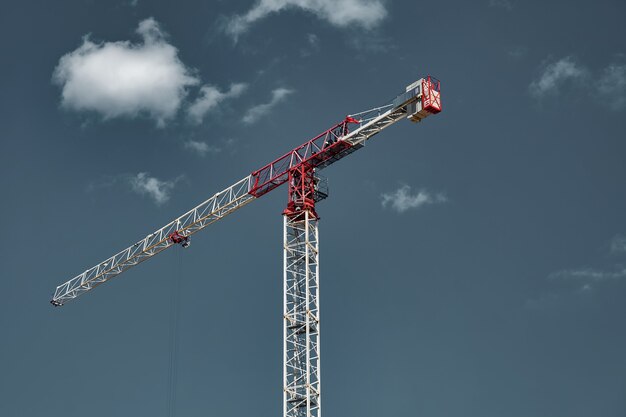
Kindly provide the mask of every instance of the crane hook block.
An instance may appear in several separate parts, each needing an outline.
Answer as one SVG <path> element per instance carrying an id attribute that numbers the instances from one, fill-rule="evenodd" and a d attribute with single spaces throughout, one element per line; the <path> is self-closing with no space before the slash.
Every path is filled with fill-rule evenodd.
<path id="1" fill-rule="evenodd" d="M 174 231 L 168 236 L 170 241 L 175 244 L 179 244 L 184 248 L 185 248 L 189 247 L 191 242 L 190 241 L 189 237 L 183 235 L 178 231 Z"/>

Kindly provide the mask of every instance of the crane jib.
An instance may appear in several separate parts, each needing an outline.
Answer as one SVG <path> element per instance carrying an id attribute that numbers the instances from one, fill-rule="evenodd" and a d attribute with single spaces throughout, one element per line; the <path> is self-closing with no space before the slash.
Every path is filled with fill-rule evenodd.
<path id="1" fill-rule="evenodd" d="M 191 210 L 130 246 L 57 287 L 50 303 L 58 307 L 71 300 L 168 248 L 177 244 L 188 246 L 190 236 L 288 181 L 290 171 L 302 167 L 309 169 L 321 169 L 363 147 L 364 142 L 384 129 L 405 117 L 413 121 L 419 121 L 431 114 L 441 112 L 440 82 L 428 76 L 408 85 L 406 90 L 386 105 L 348 116 L 341 122 L 220 192 L 215 194 Z"/>

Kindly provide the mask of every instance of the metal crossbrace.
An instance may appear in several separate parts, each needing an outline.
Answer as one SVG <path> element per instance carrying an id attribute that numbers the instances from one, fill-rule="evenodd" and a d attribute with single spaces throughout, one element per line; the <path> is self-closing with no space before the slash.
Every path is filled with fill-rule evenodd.
<path id="1" fill-rule="evenodd" d="M 52 301 L 61 304 L 77 297 L 81 294 L 118 275 L 127 269 L 142 262 L 169 247 L 175 244 L 169 238 L 169 234 L 177 231 L 184 236 L 190 236 L 209 225 L 240 208 L 255 198 L 249 192 L 251 176 L 248 176 L 222 191 L 214 195 L 196 207 L 127 248 L 82 273 L 65 283 L 57 287 Z"/>
<path id="2" fill-rule="evenodd" d="M 308 211 L 296 216 L 284 216 L 284 306 L 283 383 L 284 394 L 283 411 L 284 417 L 321 417 L 320 349 L 319 294 L 319 258 L 317 218 Z"/>

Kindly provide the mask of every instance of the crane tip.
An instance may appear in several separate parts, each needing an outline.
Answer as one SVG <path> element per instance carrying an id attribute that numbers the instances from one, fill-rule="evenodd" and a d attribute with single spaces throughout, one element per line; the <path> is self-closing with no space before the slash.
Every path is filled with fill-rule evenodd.
<path id="1" fill-rule="evenodd" d="M 55 307 L 58 307 L 63 305 L 64 304 L 60 302 L 53 299 L 49 302 Z"/>

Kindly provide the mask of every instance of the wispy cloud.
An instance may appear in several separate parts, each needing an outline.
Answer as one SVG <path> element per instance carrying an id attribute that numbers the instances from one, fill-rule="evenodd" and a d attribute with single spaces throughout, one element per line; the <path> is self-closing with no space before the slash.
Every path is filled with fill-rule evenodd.
<path id="1" fill-rule="evenodd" d="M 530 94 L 536 98 L 540 98 L 550 94 L 558 92 L 562 85 L 571 81 L 579 81 L 586 77 L 588 73 L 587 69 L 578 64 L 570 57 L 565 57 L 546 66 L 539 78 L 531 82 L 529 88 Z"/>
<path id="2" fill-rule="evenodd" d="M 626 65 L 617 61 L 623 62 L 624 55 L 618 53 L 614 58 L 614 62 L 599 70 L 597 74 L 586 66 L 577 62 L 572 57 L 566 57 L 545 66 L 540 76 L 529 84 L 529 91 L 532 96 L 539 99 L 549 95 L 555 95 L 564 89 L 567 84 L 571 87 L 577 87 L 579 93 L 614 111 L 626 110 Z M 583 81 L 591 79 L 593 74 L 594 83 L 584 83 Z"/>
<path id="3" fill-rule="evenodd" d="M 145 195 L 151 198 L 157 205 L 161 205 L 168 201 L 175 185 L 180 178 L 168 181 L 164 181 L 152 176 L 145 172 L 141 172 L 133 176 L 129 177 L 128 181 L 133 191 L 141 195 Z"/>
<path id="4" fill-rule="evenodd" d="M 611 240 L 610 245 L 610 250 L 612 254 L 626 254 L 626 236 L 618 235 L 617 235 Z"/>
<path id="5" fill-rule="evenodd" d="M 600 98 L 605 101 L 608 106 L 613 110 L 621 110 L 626 108 L 626 65 L 615 64 L 611 64 L 606 68 L 604 69 L 601 76 L 597 87 L 600 94 Z"/>
<path id="6" fill-rule="evenodd" d="M 537 297 L 527 300 L 526 307 L 531 308 L 547 307 L 567 300 L 575 296 L 585 294 L 593 294 L 593 290 L 608 285 L 609 283 L 626 282 L 626 266 L 619 264 L 615 264 L 610 268 L 604 268 L 584 267 L 560 270 L 549 274 L 547 280 L 551 289 L 545 290 Z M 614 254 L 621 254 L 626 253 L 626 237 L 617 234 L 610 242 L 610 252 Z"/>
<path id="7" fill-rule="evenodd" d="M 489 0 L 489 5 L 492 7 L 504 9 L 510 12 L 513 8 L 513 4 L 511 0 Z"/>
<path id="8" fill-rule="evenodd" d="M 388 193 L 381 194 L 381 203 L 384 208 L 389 207 L 399 213 L 402 213 L 410 209 L 416 209 L 422 206 L 431 204 L 447 202 L 447 198 L 442 194 L 432 194 L 425 190 L 421 190 L 416 193 L 411 193 L 411 186 L 404 184 L 395 191 Z"/>
<path id="9" fill-rule="evenodd" d="M 551 288 L 545 290 L 536 297 L 528 299 L 525 304 L 526 308 L 533 309 L 538 309 L 555 306 L 576 299 L 574 298 L 586 294 L 593 294 L 598 288 L 611 282 L 614 283 L 626 279 L 626 267 L 618 266 L 611 270 L 604 270 L 592 268 L 583 268 L 563 270 L 551 273 L 547 278 Z"/>
<path id="10" fill-rule="evenodd" d="M 307 45 L 300 49 L 300 53 L 302 57 L 306 57 L 318 51 L 320 47 L 320 42 L 319 38 L 316 34 L 312 33 L 308 33 L 306 36 Z"/>
<path id="11" fill-rule="evenodd" d="M 350 37 L 347 42 L 348 45 L 357 50 L 372 53 L 390 52 L 398 49 L 398 46 L 394 43 L 392 39 L 374 31 L 358 36 Z"/>
<path id="12" fill-rule="evenodd" d="M 555 279 L 576 280 L 592 282 L 598 282 L 608 280 L 626 278 L 626 268 L 620 268 L 614 271 L 608 271 L 589 268 L 583 268 L 581 269 L 572 269 L 555 272 L 549 275 L 549 279 Z"/>
<path id="13" fill-rule="evenodd" d="M 187 87 L 198 84 L 199 80 L 193 75 L 193 71 L 185 66 L 178 57 L 178 50 L 166 41 L 166 37 L 159 25 L 152 17 L 140 22 L 136 31 L 142 38 L 142 42 L 134 43 L 127 41 L 96 43 L 85 37 L 81 46 L 77 49 L 64 55 L 53 72 L 53 82 L 62 88 L 62 104 L 65 108 L 77 111 L 92 111 L 102 115 L 105 119 L 121 117 L 134 117 L 144 113 L 157 121 L 158 126 L 162 126 L 176 114 L 187 93 Z"/>
<path id="14" fill-rule="evenodd" d="M 522 58 L 527 54 L 528 50 L 528 48 L 524 46 L 516 46 L 508 49 L 507 52 L 508 57 L 514 60 L 518 60 Z"/>
<path id="15" fill-rule="evenodd" d="M 247 88 L 247 84 L 243 83 L 235 83 L 230 86 L 229 90 L 222 92 L 216 87 L 209 85 L 202 86 L 200 90 L 199 97 L 188 107 L 187 112 L 189 119 L 196 124 L 200 124 L 207 113 L 217 107 L 222 102 L 227 99 L 239 97 Z"/>
<path id="16" fill-rule="evenodd" d="M 219 147 L 211 145 L 203 141 L 187 140 L 184 144 L 185 149 L 191 150 L 201 156 L 204 156 L 209 153 L 218 153 L 223 150 Z"/>
<path id="17" fill-rule="evenodd" d="M 551 307 L 558 303 L 563 301 L 562 295 L 552 292 L 544 292 L 538 296 L 531 298 L 527 299 L 524 304 L 524 308 L 531 310 L 541 310 L 548 307 Z"/>
<path id="18" fill-rule="evenodd" d="M 257 0 L 255 5 L 244 14 L 235 16 L 229 19 L 225 28 L 226 32 L 235 39 L 248 30 L 252 24 L 267 17 L 271 14 L 278 13 L 287 9 L 297 9 L 311 13 L 337 27 L 350 27 L 357 25 L 369 29 L 380 23 L 387 16 L 387 10 L 381 0 L 317 0 L 313 1 L 307 0 Z"/>
<path id="19" fill-rule="evenodd" d="M 306 37 L 307 39 L 308 44 L 312 47 L 316 48 L 319 47 L 319 38 L 316 34 L 312 33 L 308 33 Z"/>
<path id="20" fill-rule="evenodd" d="M 579 288 L 580 290 L 585 291 L 591 290 L 596 284 L 606 281 L 618 280 L 626 278 L 626 268 L 622 267 L 619 267 L 612 271 L 600 270 L 591 268 L 587 268 L 564 270 L 552 273 L 548 277 L 548 279 L 555 280 L 562 280 L 575 283 Z"/>
<path id="21" fill-rule="evenodd" d="M 282 101 L 289 95 L 293 93 L 293 90 L 286 88 L 277 88 L 272 91 L 272 97 L 269 102 L 257 105 L 249 109 L 246 113 L 243 118 L 243 123 L 250 124 L 254 123 L 267 114 L 278 104 Z"/>

